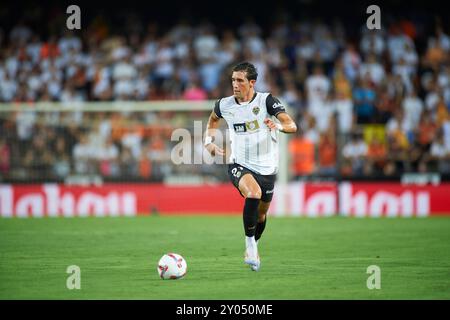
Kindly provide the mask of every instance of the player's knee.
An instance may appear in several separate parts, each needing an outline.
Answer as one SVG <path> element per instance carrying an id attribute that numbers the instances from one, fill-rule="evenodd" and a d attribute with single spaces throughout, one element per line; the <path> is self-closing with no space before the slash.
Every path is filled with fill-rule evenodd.
<path id="1" fill-rule="evenodd" d="M 257 199 L 261 199 L 262 193 L 260 189 L 256 189 L 254 190 L 250 190 L 246 192 L 245 197 L 248 198 Z"/>

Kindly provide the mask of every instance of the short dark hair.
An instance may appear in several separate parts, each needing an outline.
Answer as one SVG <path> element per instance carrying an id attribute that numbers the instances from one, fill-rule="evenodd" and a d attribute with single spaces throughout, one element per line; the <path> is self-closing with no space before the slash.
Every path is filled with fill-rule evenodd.
<path id="1" fill-rule="evenodd" d="M 256 67 L 252 64 L 248 62 L 241 62 L 233 67 L 232 72 L 243 71 L 241 72 L 246 72 L 246 76 L 248 80 L 257 80 L 257 77 L 258 75 Z"/>

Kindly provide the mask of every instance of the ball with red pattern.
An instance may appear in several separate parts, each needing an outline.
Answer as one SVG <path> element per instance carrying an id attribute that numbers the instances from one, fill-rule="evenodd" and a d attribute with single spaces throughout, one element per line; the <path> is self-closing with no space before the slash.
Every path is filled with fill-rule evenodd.
<path id="1" fill-rule="evenodd" d="M 159 261 L 157 270 L 160 278 L 165 279 L 180 279 L 186 275 L 187 269 L 187 264 L 185 259 L 181 255 L 174 253 L 168 253 L 161 257 Z"/>

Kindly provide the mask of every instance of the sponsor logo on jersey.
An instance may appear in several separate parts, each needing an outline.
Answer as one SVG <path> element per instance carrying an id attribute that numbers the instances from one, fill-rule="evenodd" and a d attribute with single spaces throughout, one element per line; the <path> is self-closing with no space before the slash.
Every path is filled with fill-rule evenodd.
<path id="1" fill-rule="evenodd" d="M 244 123 L 235 123 L 234 125 L 233 123 L 233 127 L 235 131 L 236 132 L 246 132 L 246 124 Z"/>
<path id="2" fill-rule="evenodd" d="M 255 106 L 252 110 L 252 112 L 256 115 L 259 113 L 260 109 L 258 106 Z"/>
<path id="3" fill-rule="evenodd" d="M 243 123 L 237 123 L 233 124 L 233 129 L 234 127 L 235 132 L 239 133 L 248 132 L 254 131 L 260 128 L 257 120 L 253 120 L 255 121 L 251 121 Z"/>
<path id="4" fill-rule="evenodd" d="M 267 190 L 266 193 L 267 194 L 273 193 L 274 191 L 274 189 L 270 190 Z"/>
<path id="5" fill-rule="evenodd" d="M 284 106 L 280 103 L 274 103 L 272 106 L 272 108 L 276 109 L 277 108 L 285 109 L 284 108 Z"/>

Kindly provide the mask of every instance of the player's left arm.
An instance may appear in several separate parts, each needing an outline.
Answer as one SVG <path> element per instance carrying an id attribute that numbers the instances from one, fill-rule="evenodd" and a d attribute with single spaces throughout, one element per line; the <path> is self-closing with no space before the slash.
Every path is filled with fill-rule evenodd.
<path id="1" fill-rule="evenodd" d="M 266 99 L 266 103 L 268 114 L 276 117 L 281 123 L 276 123 L 267 117 L 263 122 L 272 130 L 278 130 L 285 133 L 295 133 L 297 130 L 297 126 L 291 116 L 286 112 L 285 108 L 278 99 L 274 97 L 270 94 Z"/>

